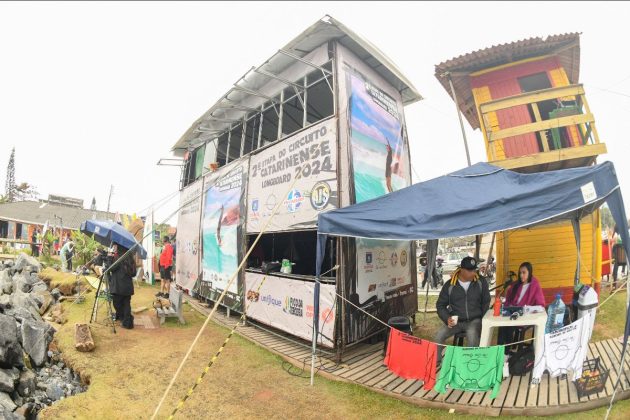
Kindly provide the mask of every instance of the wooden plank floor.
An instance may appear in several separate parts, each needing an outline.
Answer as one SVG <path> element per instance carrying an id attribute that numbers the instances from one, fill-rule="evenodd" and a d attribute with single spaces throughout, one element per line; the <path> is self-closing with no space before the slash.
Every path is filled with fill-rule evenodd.
<path id="1" fill-rule="evenodd" d="M 421 380 L 406 380 L 389 371 L 383 364 L 383 343 L 358 345 L 348 349 L 338 363 L 330 353 L 318 355 L 316 365 L 318 374 L 329 379 L 356 383 L 372 390 L 424 407 L 453 409 L 458 412 L 491 416 L 508 415 L 536 415 L 543 416 L 584 411 L 609 404 L 614 385 L 619 379 L 616 400 L 630 398 L 630 352 L 626 356 L 623 369 L 620 368 L 621 344 L 618 339 L 609 339 L 589 344 L 588 358 L 599 357 L 603 368 L 609 370 L 609 376 L 604 390 L 600 393 L 579 398 L 574 383 L 567 377 L 550 378 L 545 372 L 539 385 L 530 385 L 531 373 L 522 377 L 512 376 L 503 380 L 500 391 L 496 398 L 490 399 L 491 392 L 467 392 L 449 389 L 445 394 L 440 394 L 431 389 L 425 390 Z M 236 331 L 242 337 L 280 356 L 307 374 L 310 368 L 311 352 L 309 343 L 275 330 L 248 322 L 246 326 L 239 325 Z M 218 311 L 212 319 L 218 324 L 233 329 L 240 317 L 229 317 Z M 185 300 L 195 309 L 206 315 L 210 312 L 210 308 L 185 295 Z"/>

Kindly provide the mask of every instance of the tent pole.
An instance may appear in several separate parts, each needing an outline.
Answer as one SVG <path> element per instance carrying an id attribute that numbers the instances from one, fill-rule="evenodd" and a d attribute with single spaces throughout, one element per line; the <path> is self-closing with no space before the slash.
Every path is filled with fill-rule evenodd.
<path id="1" fill-rule="evenodd" d="M 314 291 L 314 300 L 313 323 L 312 351 L 311 366 L 310 385 L 313 386 L 314 384 L 315 365 L 316 351 L 316 344 L 318 332 L 319 306 L 320 279 L 319 276 L 316 279 Z"/>
<path id="2" fill-rule="evenodd" d="M 475 259 L 479 260 L 480 256 L 481 240 L 482 242 L 482 235 L 476 235 L 475 238 L 475 256 L 474 254 Z"/>
<path id="3" fill-rule="evenodd" d="M 463 122 L 458 104 L 457 98 L 454 87 L 452 81 L 451 74 L 448 72 L 442 75 L 447 76 L 449 84 L 453 99 L 455 103 L 457 113 L 463 138 L 466 154 L 468 166 L 471 166 L 471 162 L 467 139 Z"/>
<path id="4" fill-rule="evenodd" d="M 487 268 L 489 263 L 491 257 L 492 257 L 493 250 L 496 234 L 496 232 L 493 232 L 491 242 L 487 260 L 487 266 L 486 264 Z"/>
<path id="5" fill-rule="evenodd" d="M 575 219 L 572 220 L 572 222 L 576 244 L 577 252 L 577 258 L 575 275 L 574 280 L 574 286 L 580 282 L 581 260 L 581 240 L 580 223 L 579 216 L 576 215 Z"/>

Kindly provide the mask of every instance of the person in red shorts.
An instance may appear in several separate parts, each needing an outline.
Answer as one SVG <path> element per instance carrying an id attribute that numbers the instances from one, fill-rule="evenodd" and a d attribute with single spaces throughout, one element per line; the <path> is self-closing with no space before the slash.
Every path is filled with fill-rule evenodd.
<path id="1" fill-rule="evenodd" d="M 163 240 L 164 244 L 163 250 L 160 255 L 159 263 L 159 267 L 161 279 L 161 290 L 155 295 L 160 297 L 169 298 L 170 285 L 172 277 L 171 274 L 173 263 L 173 248 L 171 244 L 168 236 L 164 236 Z"/>

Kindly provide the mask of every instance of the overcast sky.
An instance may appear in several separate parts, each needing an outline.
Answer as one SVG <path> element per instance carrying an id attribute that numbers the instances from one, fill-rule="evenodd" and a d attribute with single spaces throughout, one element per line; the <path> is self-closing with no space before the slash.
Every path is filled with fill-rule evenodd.
<path id="1" fill-rule="evenodd" d="M 600 137 L 609 151 L 599 159 L 615 162 L 626 202 L 630 202 L 630 169 L 627 164 L 630 124 L 630 59 L 628 53 L 630 4 L 613 2 L 503 3 L 316 2 L 192 3 L 141 2 L 137 3 L 0 3 L 0 9 L 0 176 L 2 193 L 11 147 L 16 147 L 16 181 L 34 184 L 44 199 L 50 193 L 82 198 L 88 207 L 94 195 L 98 209 L 105 210 L 110 185 L 114 185 L 111 209 L 128 213 L 144 211 L 147 206 L 178 189 L 179 168 L 155 166 L 160 157 L 170 157 L 170 148 L 197 118 L 231 87 L 251 66 L 257 66 L 322 16 L 328 13 L 377 46 L 396 63 L 426 99 L 405 108 L 415 181 L 429 179 L 466 166 L 466 159 L 454 104 L 433 75 L 435 64 L 481 48 L 525 38 L 577 31 L 582 33 L 580 82 L 584 84 Z M 465 123 L 473 162 L 485 160 L 482 134 Z M 176 198 L 156 214 L 158 220 L 177 207 Z"/>

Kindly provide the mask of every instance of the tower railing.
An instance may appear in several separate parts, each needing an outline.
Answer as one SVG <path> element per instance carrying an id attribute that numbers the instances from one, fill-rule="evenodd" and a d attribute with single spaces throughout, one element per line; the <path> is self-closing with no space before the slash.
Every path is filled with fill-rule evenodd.
<path id="1" fill-rule="evenodd" d="M 486 136 L 489 162 L 513 159 L 528 155 L 545 154 L 563 149 L 573 149 L 575 153 L 565 150 L 560 154 L 553 153 L 555 159 L 569 159 L 576 155 L 583 157 L 591 153 L 595 155 L 600 154 L 605 147 L 587 148 L 600 143 L 594 119 L 587 102 L 582 84 L 577 84 L 525 93 L 479 104 L 479 113 Z M 529 113 L 531 122 L 523 124 L 514 124 L 515 120 L 523 120 L 523 112 Z M 552 156 L 542 157 L 546 162 Z"/>

